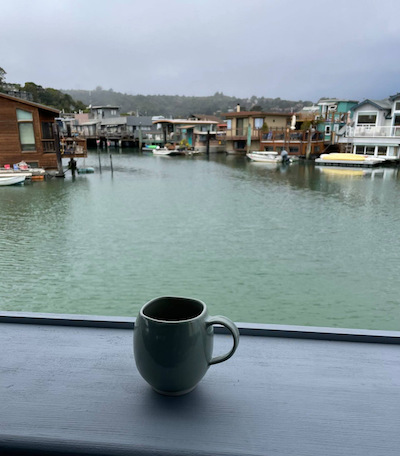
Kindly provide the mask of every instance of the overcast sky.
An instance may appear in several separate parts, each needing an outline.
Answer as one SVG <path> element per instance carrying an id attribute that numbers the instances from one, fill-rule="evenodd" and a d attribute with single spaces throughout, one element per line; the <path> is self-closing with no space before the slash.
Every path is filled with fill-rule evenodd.
<path id="1" fill-rule="evenodd" d="M 321 97 L 336 97 L 360 100 L 366 98 L 381 99 L 400 91 L 400 0 L 392 0 L 114 0 L 78 1 L 44 0 L 2 1 L 0 16 L 0 66 L 7 72 L 6 82 L 24 83 L 30 81 L 42 86 L 60 89 L 93 89 L 98 86 L 130 94 L 211 95 L 218 91 L 236 97 L 260 96 L 296 100 L 317 100 Z"/>

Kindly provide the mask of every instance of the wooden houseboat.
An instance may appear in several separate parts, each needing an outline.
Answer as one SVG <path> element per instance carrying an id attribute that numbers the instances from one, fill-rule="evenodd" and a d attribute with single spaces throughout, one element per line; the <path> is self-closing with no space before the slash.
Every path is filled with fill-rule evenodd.
<path id="1" fill-rule="evenodd" d="M 303 157 L 317 157 L 324 151 L 324 143 L 322 134 L 310 126 L 305 129 L 303 125 L 305 119 L 297 118 L 294 114 L 286 113 L 279 113 L 248 111 L 241 111 L 238 104 L 236 112 L 231 112 L 223 114 L 226 119 L 227 124 L 226 139 L 226 147 L 227 153 L 234 154 L 243 154 L 256 151 L 275 152 L 279 154 L 284 150 L 288 152 L 290 156 Z"/>
<path id="2" fill-rule="evenodd" d="M 55 119 L 59 116 L 59 110 L 16 97 L 0 93 L 0 167 L 11 165 L 21 162 L 26 162 L 31 168 L 43 168 L 47 170 L 62 170 L 61 157 L 68 156 L 85 157 L 87 153 L 85 143 L 76 138 L 64 139 L 65 147 L 60 146 L 57 123 Z"/>
<path id="3" fill-rule="evenodd" d="M 7 164 L 12 164 L 24 161 L 29 165 L 36 168 L 57 169 L 56 141 L 53 127 L 56 117 L 60 115 L 58 110 L 32 102 L 0 93 L 0 166 Z"/>

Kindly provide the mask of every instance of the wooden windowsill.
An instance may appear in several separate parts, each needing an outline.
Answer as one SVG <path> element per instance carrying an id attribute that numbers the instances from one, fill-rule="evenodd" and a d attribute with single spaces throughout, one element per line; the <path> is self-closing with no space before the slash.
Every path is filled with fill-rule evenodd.
<path id="1" fill-rule="evenodd" d="M 369 331 L 240 323 L 241 338 L 238 350 L 230 360 L 210 368 L 206 375 L 193 392 L 183 397 L 165 397 L 153 392 L 137 372 L 133 358 L 132 341 L 135 318 L 0 312 L 0 331 L 1 361 L 0 454 L 52 454 L 140 455 L 287 456 L 374 455 L 397 456 L 400 445 L 400 413 L 398 409 L 400 384 L 400 332 Z M 221 329 L 216 330 L 214 349 L 215 354 L 224 353 L 231 344 L 231 337 Z"/>

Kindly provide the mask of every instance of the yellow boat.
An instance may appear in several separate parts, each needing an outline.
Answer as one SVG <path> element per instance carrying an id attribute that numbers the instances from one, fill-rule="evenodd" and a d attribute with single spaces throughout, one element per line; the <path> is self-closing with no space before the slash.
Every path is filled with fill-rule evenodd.
<path id="1" fill-rule="evenodd" d="M 338 165 L 353 166 L 374 166 L 382 163 L 382 159 L 372 156 L 366 155 L 362 155 L 350 153 L 331 153 L 327 154 L 323 154 L 315 160 L 315 163 L 319 165 Z"/>

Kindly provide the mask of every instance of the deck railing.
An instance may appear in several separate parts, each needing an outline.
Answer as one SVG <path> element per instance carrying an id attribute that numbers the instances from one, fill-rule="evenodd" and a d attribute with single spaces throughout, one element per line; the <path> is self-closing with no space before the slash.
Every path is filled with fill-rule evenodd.
<path id="1" fill-rule="evenodd" d="M 42 145 L 44 154 L 45 153 L 54 153 L 56 152 L 55 147 L 55 141 L 51 139 L 52 140 L 42 140 Z"/>
<path id="2" fill-rule="evenodd" d="M 248 134 L 248 129 L 246 128 L 242 128 L 240 129 L 230 129 L 226 131 L 226 139 L 241 138 L 247 138 Z M 251 139 L 254 140 L 259 139 L 259 137 L 261 130 L 257 130 L 252 129 L 251 132 Z"/>
<path id="3" fill-rule="evenodd" d="M 361 126 L 349 127 L 346 128 L 346 136 L 349 137 L 400 137 L 400 126 L 384 126 L 366 125 Z"/>
<path id="4" fill-rule="evenodd" d="M 309 137 L 309 133 L 306 129 L 305 131 L 301 130 L 289 131 L 288 133 L 284 128 L 279 130 L 272 130 L 261 134 L 261 142 L 276 142 L 280 141 L 301 142 L 307 142 Z M 323 133 L 316 131 L 311 132 L 311 141 L 323 141 Z"/>
<path id="5" fill-rule="evenodd" d="M 62 138 L 60 142 L 60 151 L 62 156 L 79 156 L 86 157 L 87 151 L 86 140 L 83 138 Z"/>

